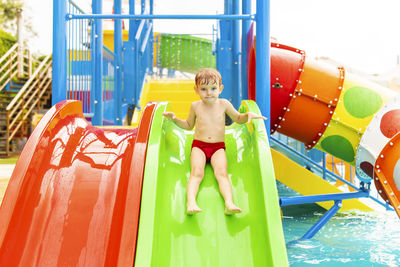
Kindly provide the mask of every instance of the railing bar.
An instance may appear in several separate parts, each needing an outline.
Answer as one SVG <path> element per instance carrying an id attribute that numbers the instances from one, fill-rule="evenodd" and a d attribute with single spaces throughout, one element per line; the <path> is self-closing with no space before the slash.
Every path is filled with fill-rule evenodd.
<path id="1" fill-rule="evenodd" d="M 39 66 L 35 72 L 32 76 L 24 85 L 19 91 L 17 95 L 16 95 L 12 101 L 7 107 L 6 109 L 8 110 L 12 109 L 11 108 L 19 98 L 24 92 L 29 85 L 37 75 L 39 72 L 43 67 L 49 59 L 51 55 L 48 55 Z"/>
<path id="2" fill-rule="evenodd" d="M 1 65 L 2 61 L 6 60 L 4 59 L 6 58 L 13 52 L 15 51 L 13 50 L 16 50 L 18 46 L 18 43 L 15 43 L 0 59 L 0 63 Z"/>
<path id="3" fill-rule="evenodd" d="M 11 118 L 14 114 L 17 110 L 18 111 L 20 106 L 23 102 L 24 101 L 19 101 L 14 107 L 10 112 L 9 110 L 9 117 Z M 18 119 L 19 116 L 21 112 L 22 112 L 26 105 L 25 105 L 19 110 L 21 110 L 14 118 L 9 125 L 10 129 Z M 46 71 L 50 68 L 51 64 L 51 63 L 47 65 L 46 70 Z M 32 87 L 36 85 L 38 81 L 37 79 L 34 84 L 31 85 Z"/>
<path id="4" fill-rule="evenodd" d="M 115 14 L 70 14 L 66 14 L 66 20 L 89 19 L 133 19 L 137 20 L 138 19 L 142 20 L 151 19 L 180 19 L 195 20 L 199 19 L 210 20 L 254 20 L 256 15 L 245 14 L 247 15 L 178 15 L 153 15 L 145 14 L 141 15 Z"/>
<path id="5" fill-rule="evenodd" d="M 9 69 L 8 71 L 9 71 L 19 63 L 17 62 L 15 62 L 14 65 L 11 65 L 12 62 L 10 60 L 10 62 L 5 64 L 0 68 L 0 72 L 4 70 L 5 68 L 9 67 Z M 8 66 L 12 66 L 10 67 Z"/>
<path id="6" fill-rule="evenodd" d="M 42 84 L 42 90 L 40 90 L 40 92 L 37 96 L 36 100 L 30 105 L 30 107 L 27 112 L 23 118 L 23 120 L 26 120 L 29 115 L 33 109 L 41 99 L 41 98 L 45 92 L 46 92 L 48 87 L 51 83 L 51 81 L 52 80 L 48 79 L 44 87 Z"/>
<path id="7" fill-rule="evenodd" d="M 135 36 L 135 40 L 139 40 L 143 30 L 145 22 L 145 20 L 141 20 L 141 21 L 137 30 L 137 32 Z"/>

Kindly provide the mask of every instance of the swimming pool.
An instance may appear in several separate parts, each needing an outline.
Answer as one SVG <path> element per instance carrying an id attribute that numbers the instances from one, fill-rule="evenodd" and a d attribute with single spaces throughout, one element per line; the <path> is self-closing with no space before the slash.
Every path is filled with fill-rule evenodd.
<path id="1" fill-rule="evenodd" d="M 315 204 L 307 204 L 305 205 L 292 206 L 282 208 L 283 216 L 283 226 L 289 262 L 291 266 L 348 266 L 356 267 L 369 266 L 400 266 L 400 221 L 395 212 L 389 211 L 372 212 L 352 211 L 340 212 L 333 217 L 312 239 L 298 241 L 325 212 L 324 210 Z M 280 196 L 288 196 L 297 194 L 278 182 L 278 189 Z"/>

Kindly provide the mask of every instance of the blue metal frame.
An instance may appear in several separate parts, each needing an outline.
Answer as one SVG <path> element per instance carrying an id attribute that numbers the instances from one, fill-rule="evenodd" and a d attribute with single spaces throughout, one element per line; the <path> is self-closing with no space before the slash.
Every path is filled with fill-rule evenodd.
<path id="1" fill-rule="evenodd" d="M 102 55 L 103 43 L 103 37 L 102 20 L 94 20 L 94 30 L 93 55 L 93 67 L 94 73 L 92 85 L 93 87 L 92 94 L 94 94 L 94 100 L 92 104 L 94 108 L 92 109 L 94 114 L 92 120 L 93 125 L 103 125 L 103 92 L 102 87 L 103 65 L 103 59 Z M 93 14 L 102 14 L 102 0 L 93 0 L 92 11 Z M 89 16 L 86 18 L 90 18 L 90 14 Z"/>
<path id="2" fill-rule="evenodd" d="M 66 2 L 54 0 L 53 3 L 53 42 L 53 61 L 52 70 L 53 68 L 52 77 L 52 106 L 59 102 L 67 99 L 67 62 L 66 57 L 67 53 L 66 44 L 66 22 L 64 18 L 66 17 Z"/>
<path id="3" fill-rule="evenodd" d="M 292 205 L 321 202 L 328 201 L 334 201 L 334 205 L 310 228 L 302 238 L 303 239 L 310 239 L 331 219 L 337 212 L 342 206 L 342 200 L 347 199 L 352 199 L 365 197 L 369 197 L 369 190 L 361 191 L 349 193 L 326 194 L 316 195 L 302 196 L 288 197 L 284 197 L 280 198 L 279 202 L 281 207 Z"/>
<path id="4" fill-rule="evenodd" d="M 342 206 L 342 201 L 340 200 L 336 200 L 334 204 L 318 221 L 305 233 L 301 239 L 310 239 L 327 223 L 337 212 Z"/>
<path id="5" fill-rule="evenodd" d="M 251 14 L 243 15 L 178 15 L 160 15 L 142 14 L 138 15 L 130 14 L 124 14 L 120 15 L 112 14 L 68 14 L 66 17 L 67 20 L 72 19 L 93 19 L 97 20 L 104 19 L 140 19 L 138 20 L 147 19 L 177 19 L 206 20 L 204 19 L 213 20 L 254 20 L 255 16 Z M 257 1 L 263 1 L 259 0 Z"/>
<path id="6" fill-rule="evenodd" d="M 270 88 L 270 27 L 269 21 L 270 5 L 270 0 L 257 0 L 256 4 L 257 8 L 256 21 L 256 49 L 257 53 L 256 68 L 256 101 L 259 106 L 261 113 L 269 119 L 264 121 L 267 133 L 269 139 L 270 135 Z"/>
<path id="7" fill-rule="evenodd" d="M 248 20 L 243 20 L 242 23 L 242 44 L 241 61 L 241 67 L 242 87 L 242 91 L 241 93 L 242 99 L 248 99 L 248 87 L 247 66 L 247 34 L 250 28 L 251 22 Z M 250 14 L 251 12 L 251 0 L 242 0 L 242 14 Z"/>
<path id="8" fill-rule="evenodd" d="M 115 125 L 122 125 L 122 108 L 121 110 L 122 102 L 122 97 L 121 93 L 122 87 L 122 20 L 114 20 L 114 44 L 115 62 L 114 71 L 115 75 L 114 90 L 114 116 L 115 120 L 114 121 Z M 114 0 L 114 14 L 122 14 L 122 0 Z"/>
<path id="9" fill-rule="evenodd" d="M 369 192 L 367 189 L 366 191 L 362 191 L 346 193 L 325 194 L 315 195 L 300 196 L 288 197 L 284 197 L 280 198 L 279 202 L 281 207 L 285 206 L 303 204 L 320 202 L 329 201 L 334 201 L 348 199 L 363 198 L 369 197 Z"/>
<path id="10" fill-rule="evenodd" d="M 346 180 L 337 175 L 326 168 L 325 164 L 324 163 L 322 167 L 319 164 L 303 154 L 302 154 L 290 147 L 284 144 L 284 143 L 272 136 L 271 135 L 270 141 L 271 139 L 271 144 L 273 144 L 277 145 L 281 148 L 298 157 L 310 164 L 315 168 L 319 170 L 323 175 L 324 180 L 325 179 L 330 178 L 330 179 L 339 180 L 351 187 L 357 190 L 361 190 L 354 185 L 350 183 Z M 387 209 L 389 210 L 393 210 L 387 203 L 383 202 L 376 198 L 370 195 L 369 194 L 369 198 L 370 198 Z M 367 184 L 367 190 L 369 190 L 369 186 Z"/>

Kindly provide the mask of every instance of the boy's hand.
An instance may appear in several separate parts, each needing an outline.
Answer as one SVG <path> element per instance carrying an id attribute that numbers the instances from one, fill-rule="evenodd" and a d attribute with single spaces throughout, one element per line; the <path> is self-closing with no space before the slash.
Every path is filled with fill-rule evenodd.
<path id="1" fill-rule="evenodd" d="M 248 123 L 253 119 L 260 119 L 267 120 L 267 118 L 265 117 L 252 112 L 247 112 L 248 118 L 247 123 Z"/>
<path id="2" fill-rule="evenodd" d="M 164 112 L 162 115 L 168 119 L 174 121 L 176 117 L 176 115 L 172 112 Z"/>

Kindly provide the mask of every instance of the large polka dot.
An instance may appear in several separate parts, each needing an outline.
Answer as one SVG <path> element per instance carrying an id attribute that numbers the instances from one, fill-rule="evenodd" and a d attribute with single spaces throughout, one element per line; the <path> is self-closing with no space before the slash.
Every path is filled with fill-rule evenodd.
<path id="1" fill-rule="evenodd" d="M 360 165 L 360 167 L 364 173 L 368 175 L 368 176 L 372 178 L 374 173 L 374 166 L 369 162 L 362 162 Z"/>
<path id="2" fill-rule="evenodd" d="M 365 118 L 372 115 L 379 110 L 383 102 L 381 96 L 377 93 L 367 88 L 363 87 L 353 87 L 348 89 L 344 95 L 344 105 L 347 111 L 353 116 L 357 118 Z"/>
<path id="3" fill-rule="evenodd" d="M 398 191 L 400 191 L 400 159 L 399 159 L 396 164 L 394 169 L 393 176 L 394 181 Z"/>
<path id="4" fill-rule="evenodd" d="M 383 115 L 380 124 L 380 129 L 383 135 L 387 137 L 387 138 L 391 138 L 397 133 L 400 131 L 400 109 L 396 109 L 398 110 L 392 110 L 388 112 Z"/>
<path id="5" fill-rule="evenodd" d="M 353 162 L 354 160 L 354 150 L 351 143 L 345 138 L 341 136 L 337 135 L 333 135 L 325 138 L 321 143 L 321 147 L 327 152 L 338 158 L 342 159 L 349 162 Z"/>

